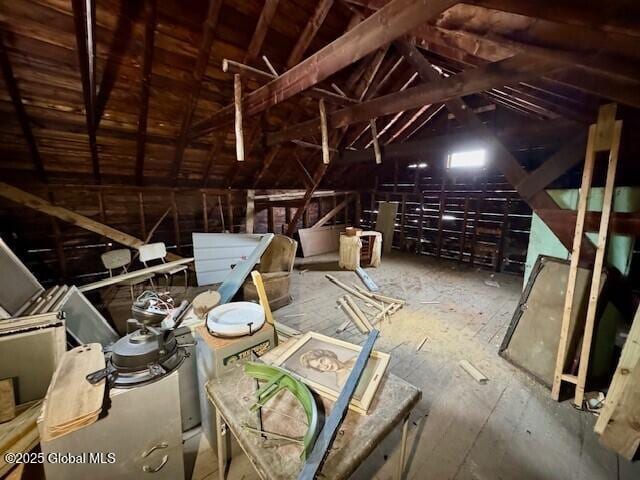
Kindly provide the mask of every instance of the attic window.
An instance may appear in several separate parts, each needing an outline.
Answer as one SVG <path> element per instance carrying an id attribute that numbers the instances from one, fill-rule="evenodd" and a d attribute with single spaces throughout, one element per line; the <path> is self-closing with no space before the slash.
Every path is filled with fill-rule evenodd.
<path id="1" fill-rule="evenodd" d="M 453 152 L 448 155 L 447 164 L 448 168 L 475 168 L 484 166 L 486 159 L 486 149 L 478 149 L 469 151 Z"/>

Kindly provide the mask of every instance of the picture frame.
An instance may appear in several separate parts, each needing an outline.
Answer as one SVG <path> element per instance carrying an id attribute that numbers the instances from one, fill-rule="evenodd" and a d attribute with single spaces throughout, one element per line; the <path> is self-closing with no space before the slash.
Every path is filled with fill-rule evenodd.
<path id="1" fill-rule="evenodd" d="M 314 332 L 307 332 L 270 363 L 287 371 L 313 389 L 321 396 L 333 401 L 337 400 L 341 390 L 361 349 L 358 345 Z M 373 350 L 349 405 L 350 409 L 364 415 L 368 412 L 375 394 L 379 386 L 390 359 L 391 355 Z"/>

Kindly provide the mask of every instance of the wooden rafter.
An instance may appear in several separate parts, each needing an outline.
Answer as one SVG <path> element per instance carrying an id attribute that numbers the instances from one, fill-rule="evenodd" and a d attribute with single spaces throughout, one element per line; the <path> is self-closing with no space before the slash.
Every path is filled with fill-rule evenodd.
<path id="1" fill-rule="evenodd" d="M 3 79 L 8 91 L 20 125 L 23 134 L 31 155 L 35 171 L 39 179 L 45 182 L 47 179 L 43 163 L 31 126 L 30 120 L 23 103 L 21 94 L 16 80 L 13 71 L 7 51 L 4 44 L 4 39 L 0 35 L 0 65 L 2 69 Z"/>
<path id="2" fill-rule="evenodd" d="M 140 107 L 138 121 L 135 175 L 137 185 L 143 185 L 144 166 L 148 116 L 152 69 L 155 31 L 157 18 L 157 7 L 156 0 L 147 0 L 145 6 L 146 14 L 143 63 L 142 68 L 142 75 L 140 99 Z"/>
<path id="3" fill-rule="evenodd" d="M 419 25 L 433 18 L 456 3 L 458 0 L 436 0 L 427 4 L 410 0 L 393 0 L 389 4 L 360 23 L 330 44 L 281 75 L 276 79 L 251 93 L 245 98 L 246 116 L 252 116 L 286 100 L 294 95 L 310 88 L 333 74 Z M 192 137 L 201 136 L 231 121 L 233 117 L 233 103 L 219 110 L 211 116 L 195 125 Z"/>
<path id="4" fill-rule="evenodd" d="M 222 65 L 222 70 L 227 73 L 240 74 L 244 77 L 256 81 L 260 83 L 265 84 L 272 80 L 276 79 L 278 76 L 272 73 L 247 65 L 228 59 L 224 59 Z M 300 94 L 306 98 L 323 99 L 331 103 L 339 105 L 349 105 L 358 103 L 358 100 L 340 95 L 325 89 L 314 87 Z"/>
<path id="5" fill-rule="evenodd" d="M 431 49 L 434 43 L 461 51 L 472 57 L 494 62 L 515 54 L 530 56 L 531 60 L 540 59 L 556 62 L 566 67 L 563 71 L 545 75 L 550 81 L 561 83 L 590 93 L 634 106 L 640 106 L 640 79 L 638 69 L 627 62 L 616 61 L 597 53 L 570 51 L 559 51 L 519 42 L 491 34 L 482 36 L 459 30 L 455 31 L 424 25 L 413 32 L 419 41 L 425 42 L 425 47 Z M 563 48 L 570 48 L 575 45 L 575 38 L 568 38 Z M 602 33 L 598 37 L 598 42 L 602 42 Z M 558 32 L 562 34 L 562 28 L 558 26 Z"/>
<path id="6" fill-rule="evenodd" d="M 383 134 L 397 122 L 404 112 L 405 111 L 401 111 L 396 113 L 387 119 L 382 128 L 377 135 Z M 402 92 L 409 88 L 418 78 L 418 74 L 414 72 L 402 85 L 397 91 Z M 351 144 L 355 144 L 366 132 L 370 130 L 370 126 L 366 126 L 360 136 Z M 372 140 L 368 140 L 364 147 L 367 148 L 371 145 Z"/>
<path id="7" fill-rule="evenodd" d="M 386 160 L 397 160 L 401 162 L 414 162 L 427 154 L 445 151 L 456 145 L 475 146 L 482 142 L 482 137 L 476 130 L 467 128 L 462 133 L 452 133 L 425 137 L 404 142 L 395 142 L 383 147 L 383 152 Z M 538 122 L 524 127 L 520 125 L 499 130 L 494 133 L 504 143 L 514 150 L 533 145 L 554 147 L 565 142 L 567 138 L 574 138 L 579 132 L 578 125 L 561 120 L 550 122 Z M 359 163 L 374 164 L 374 152 L 370 149 L 364 150 L 343 150 L 334 163 L 353 165 Z"/>
<path id="8" fill-rule="evenodd" d="M 276 145 L 270 149 L 268 153 L 265 157 L 261 166 L 253 181 L 253 186 L 255 189 L 270 167 L 274 160 L 278 155 L 281 149 L 281 145 Z"/>
<path id="9" fill-rule="evenodd" d="M 457 119 L 462 124 L 474 128 L 483 136 L 492 153 L 492 161 L 503 174 L 508 182 L 517 189 L 529 175 L 522 167 L 518 161 L 492 131 L 484 125 L 478 116 L 465 103 L 461 98 L 456 97 L 445 101 L 446 107 Z M 398 41 L 395 45 L 407 60 L 418 72 L 423 80 L 429 85 L 439 82 L 440 75 L 417 49 L 407 41 Z M 551 210 L 560 208 L 545 190 L 541 189 L 524 199 L 534 211 L 541 209 Z M 563 245 L 568 248 L 573 244 L 573 235 L 568 235 L 565 229 L 553 231 Z M 593 249 L 586 248 L 586 252 L 593 253 Z M 539 216 L 546 223 L 544 216 Z"/>
<path id="10" fill-rule="evenodd" d="M 328 118 L 333 128 L 337 128 L 410 109 L 427 104 L 434 104 L 478 92 L 496 86 L 511 84 L 537 77 L 544 73 L 560 68 L 557 63 L 543 60 L 532 61 L 529 57 L 515 56 L 514 57 L 479 68 L 464 71 L 458 75 L 410 88 L 404 91 L 387 95 L 330 113 Z M 266 140 L 267 146 L 293 139 L 302 138 L 317 131 L 320 121 L 314 119 L 268 135 Z"/>
<path id="11" fill-rule="evenodd" d="M 549 185 L 573 167 L 581 163 L 584 159 L 586 140 L 585 132 L 582 132 L 569 141 L 559 150 L 547 159 L 544 163 L 531 173 L 515 187 L 521 197 L 525 199 L 530 198 Z"/>
<path id="12" fill-rule="evenodd" d="M 76 42 L 83 94 L 87 129 L 94 179 L 96 183 L 101 184 L 101 178 L 96 136 L 96 77 L 95 12 L 95 0 L 72 0 L 75 28 Z"/>
<path id="13" fill-rule="evenodd" d="M 205 72 L 207 67 L 214 38 L 214 31 L 217 25 L 220 11 L 223 1 L 221 0 L 210 0 L 208 8 L 207 16 L 203 24 L 203 32 L 202 41 L 198 53 L 195 68 L 193 74 L 193 79 L 191 91 L 186 103 L 179 136 L 176 142 L 176 146 L 174 158 L 170 174 L 175 185 L 177 181 L 185 150 L 188 142 L 188 134 L 192 123 L 193 117 L 197 104 Z"/>
<path id="14" fill-rule="evenodd" d="M 294 163 L 298 168 L 300 172 L 305 185 L 308 188 L 314 184 L 313 179 L 304 165 L 297 154 L 294 153 Z"/>
<path id="15" fill-rule="evenodd" d="M 126 233 L 62 207 L 54 205 L 50 202 L 30 193 L 0 181 L 0 196 L 22 205 L 51 216 L 110 239 L 123 245 L 133 248 L 138 248 L 144 244 L 144 241 Z M 169 252 L 166 257 L 171 260 L 176 260 L 182 258 Z"/>
<path id="16" fill-rule="evenodd" d="M 323 23 L 325 18 L 333 4 L 334 0 L 320 0 L 317 4 L 316 8 L 312 16 L 306 25 L 296 44 L 292 50 L 287 61 L 287 68 L 291 68 L 298 64 L 303 57 L 305 52 Z"/>
<path id="17" fill-rule="evenodd" d="M 250 62 L 256 59 L 260 52 L 270 25 L 279 4 L 279 0 L 266 0 L 248 48 L 244 58 L 244 62 Z"/>
<path id="18" fill-rule="evenodd" d="M 300 204 L 295 213 L 289 221 L 285 231 L 288 236 L 291 236 L 295 230 L 298 222 L 305 214 L 316 190 L 322 181 L 329 167 L 329 163 L 321 162 L 315 172 Z M 347 128 L 332 131 L 328 143 L 329 161 L 339 153 L 338 148 L 344 140 L 347 133 Z M 373 83 L 367 74 L 361 76 L 358 82 L 353 86 L 353 90 L 357 92 L 364 92 L 362 96 L 366 96 Z M 364 68 L 370 70 L 375 70 L 371 77 L 375 77 L 385 56 L 383 55 L 376 55 L 371 58 L 370 64 Z M 388 47 L 384 47 L 385 52 Z M 351 22 L 349 28 L 352 28 Z M 378 81 L 384 81 L 384 78 Z"/>

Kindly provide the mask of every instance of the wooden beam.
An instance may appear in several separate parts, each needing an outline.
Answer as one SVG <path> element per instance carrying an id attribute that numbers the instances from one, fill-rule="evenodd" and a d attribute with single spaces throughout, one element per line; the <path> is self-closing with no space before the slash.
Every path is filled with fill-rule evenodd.
<path id="1" fill-rule="evenodd" d="M 255 178 L 253 182 L 253 188 L 256 188 L 267 171 L 275 159 L 278 155 L 281 149 L 281 145 L 276 145 L 270 149 L 268 153 L 265 157 L 263 161 L 262 165 Z"/>
<path id="2" fill-rule="evenodd" d="M 2 34 L 0 34 L 0 65 L 2 69 L 3 79 L 10 96 L 19 123 L 28 148 L 30 152 L 35 171 L 37 176 L 41 181 L 46 182 L 47 178 L 37 144 L 31 128 L 31 123 L 28 115 L 25 109 L 20 91 L 16 81 L 8 54 L 4 44 L 4 39 Z"/>
<path id="3" fill-rule="evenodd" d="M 266 0 L 253 34 L 252 38 L 244 58 L 244 62 L 249 62 L 257 58 L 262 48 L 262 46 L 272 20 L 274 16 L 280 0 Z"/>
<path id="4" fill-rule="evenodd" d="M 62 207 L 56 206 L 49 202 L 37 196 L 0 181 L 0 196 L 24 206 L 59 219 L 71 224 L 105 237 L 128 247 L 137 249 L 145 243 L 143 241 L 133 236 Z M 171 260 L 176 260 L 182 258 L 169 252 L 166 257 Z"/>
<path id="5" fill-rule="evenodd" d="M 316 150 L 322 150 L 322 145 L 316 144 L 311 142 L 307 142 L 302 140 L 293 140 L 290 142 L 302 148 L 304 148 Z M 339 150 L 335 148 L 331 147 L 329 147 L 329 151 L 332 152 L 338 152 Z"/>
<path id="6" fill-rule="evenodd" d="M 247 189 L 246 214 L 245 226 L 246 226 L 245 232 L 250 234 L 254 232 L 255 210 L 255 190 L 251 189 Z"/>
<path id="7" fill-rule="evenodd" d="M 327 115 L 324 100 L 320 99 L 319 104 L 320 131 L 321 134 L 322 144 L 322 157 L 323 163 L 328 164 L 330 159 L 329 145 L 328 130 Z"/>
<path id="8" fill-rule="evenodd" d="M 324 225 L 333 218 L 342 210 L 347 206 L 347 204 L 353 200 L 353 195 L 347 195 L 344 200 L 335 206 L 326 214 L 319 219 L 311 228 L 312 229 L 319 228 Z"/>
<path id="9" fill-rule="evenodd" d="M 483 142 L 483 137 L 477 130 L 472 128 L 460 133 L 456 133 L 431 136 L 415 140 L 381 146 L 382 152 L 387 160 L 397 159 L 404 162 L 409 162 L 422 159 L 426 153 L 445 151 L 453 146 L 471 147 L 479 145 Z M 555 146 L 563 143 L 567 137 L 574 138 L 579 132 L 579 126 L 560 120 L 561 121 L 531 123 L 525 126 L 513 126 L 493 131 L 508 147 L 513 149 L 535 145 L 539 147 Z M 351 164 L 367 162 L 374 163 L 374 155 L 371 149 L 364 150 L 343 150 L 338 158 L 333 161 L 337 164 Z"/>
<path id="10" fill-rule="evenodd" d="M 277 78 L 278 75 L 238 62 L 228 59 L 224 59 L 222 63 L 222 71 L 234 74 L 236 73 L 241 74 L 244 78 L 248 78 L 259 83 L 264 84 Z M 340 95 L 325 89 L 314 87 L 300 94 L 308 98 L 319 99 L 323 98 L 328 102 L 339 105 L 351 105 L 359 102 L 356 99 Z"/>
<path id="11" fill-rule="evenodd" d="M 146 17 L 144 43 L 144 50 L 142 72 L 142 77 L 140 99 L 140 107 L 138 121 L 136 159 L 136 165 L 135 170 L 136 182 L 139 186 L 143 184 L 145 153 L 147 130 L 149 103 L 149 96 L 151 84 L 152 65 L 153 61 L 155 31 L 157 19 L 157 7 L 156 0 L 146 0 L 145 4 L 146 10 Z"/>
<path id="12" fill-rule="evenodd" d="M 292 50 L 287 61 L 287 68 L 292 68 L 302 60 L 305 52 L 321 26 L 333 3 L 333 0 L 320 0 L 317 4 L 316 8 L 312 16 L 306 25 L 296 44 Z"/>
<path id="13" fill-rule="evenodd" d="M 96 137 L 96 50 L 94 31 L 95 33 L 95 0 L 72 0 L 73 11 L 75 26 L 76 43 L 83 94 L 86 122 L 94 179 L 97 184 L 101 184 L 101 178 Z"/>
<path id="14" fill-rule="evenodd" d="M 202 83 L 209 60 L 210 53 L 214 38 L 213 34 L 218 22 L 219 15 L 223 0 L 209 0 L 209 4 L 207 16 L 203 24 L 203 32 L 202 41 L 200 46 L 194 71 L 191 91 L 186 103 L 179 136 L 176 142 L 176 148 L 173 162 L 170 174 L 175 184 L 177 181 L 183 157 L 188 141 L 188 134 L 190 129 L 200 92 Z"/>
<path id="15" fill-rule="evenodd" d="M 543 75 L 550 81 L 564 83 L 581 90 L 634 106 L 639 106 L 640 96 L 637 92 L 640 85 L 638 68 L 627 61 L 614 60 L 607 53 L 598 53 L 603 41 L 603 32 L 596 33 L 589 39 L 581 37 L 581 42 L 586 42 L 591 47 L 587 50 L 582 44 L 576 49 L 575 35 L 568 35 L 563 26 L 548 26 L 547 30 L 540 32 L 553 38 L 552 44 L 556 48 L 545 48 L 530 44 L 516 41 L 509 38 L 491 33 L 479 35 L 461 30 L 452 30 L 424 25 L 412 32 L 418 42 L 431 51 L 435 43 L 485 61 L 498 61 L 514 54 L 525 55 L 532 59 L 542 59 L 556 62 L 566 68 L 562 71 Z M 528 38 L 537 43 L 549 43 L 545 37 L 528 32 Z"/>
<path id="16" fill-rule="evenodd" d="M 457 75 L 411 88 L 384 96 L 330 113 L 328 119 L 333 129 L 410 109 L 425 105 L 443 102 L 499 86 L 513 84 L 530 79 L 559 68 L 557 63 L 542 60 L 534 61 L 527 57 L 515 56 L 514 57 L 479 68 L 466 70 Z M 319 120 L 314 119 L 290 127 L 279 132 L 268 134 L 266 140 L 267 145 L 273 145 L 281 142 L 304 137 L 315 132 L 319 127 Z"/>
<path id="17" fill-rule="evenodd" d="M 469 126 L 479 131 L 484 138 L 492 159 L 492 163 L 503 173 L 507 181 L 514 187 L 521 184 L 529 175 L 522 167 L 517 160 L 495 134 L 485 126 L 476 114 L 459 97 L 444 101 L 451 114 L 452 112 L 461 124 Z M 428 61 L 415 47 L 405 40 L 404 42 L 397 42 L 396 46 L 402 51 L 405 58 L 420 74 L 423 79 L 430 84 L 437 82 L 440 77 Z M 525 199 L 533 210 L 544 209 L 549 210 L 560 208 L 544 190 L 541 190 Z M 563 245 L 568 248 L 572 245 L 573 236 L 567 234 L 565 230 L 555 230 L 554 232 Z M 585 254 L 590 256 L 594 253 L 592 247 L 585 241 Z M 539 214 L 540 218 L 547 224 L 547 216 Z"/>
<path id="18" fill-rule="evenodd" d="M 434 18 L 442 12 L 458 2 L 455 0 L 436 0 L 425 3 L 412 0 L 393 0 L 392 2 L 357 25 L 336 40 L 264 86 L 249 94 L 245 100 L 245 115 L 252 116 L 286 100 L 294 95 L 306 90 L 327 78 L 331 75 L 414 28 L 424 22 Z M 231 121 L 233 113 L 233 105 L 228 105 L 204 120 L 195 125 L 193 137 L 201 136 Z"/>
<path id="19" fill-rule="evenodd" d="M 380 146 L 378 140 L 378 134 L 376 124 L 376 120 L 371 118 L 370 123 L 370 127 L 372 138 L 375 160 L 376 164 L 382 164 L 382 159 Z"/>
<path id="20" fill-rule="evenodd" d="M 540 217 L 544 216 L 548 225 L 554 231 L 564 230 L 567 235 L 573 235 L 575 229 L 576 219 L 576 211 L 572 210 L 556 209 L 539 209 L 535 211 Z M 610 232 L 622 235 L 637 236 L 640 229 L 640 213 L 636 212 L 628 213 L 612 212 L 611 217 Z M 587 212 L 585 216 L 584 232 L 598 232 L 601 216 L 600 212 Z"/>
<path id="21" fill-rule="evenodd" d="M 302 175 L 303 180 L 307 188 L 313 185 L 313 179 L 304 165 L 301 161 L 298 155 L 294 154 L 294 162 L 295 164 L 298 168 Z"/>
<path id="22" fill-rule="evenodd" d="M 234 95 L 235 117 L 235 130 L 236 158 L 238 162 L 246 160 L 245 159 L 242 113 L 242 86 L 241 79 L 239 74 L 234 74 Z"/>
<path id="23" fill-rule="evenodd" d="M 525 178 L 515 187 L 521 197 L 527 200 L 556 180 L 573 167 L 581 163 L 584 159 L 584 153 L 586 146 L 586 133 L 582 131 L 579 135 L 572 139 L 559 150 L 551 156 L 540 166 Z"/>
<path id="24" fill-rule="evenodd" d="M 286 230 L 286 235 L 291 237 L 296 229 L 298 222 L 304 215 L 316 189 L 319 185 L 326 172 L 328 165 L 324 163 L 321 163 L 314 174 L 312 186 L 308 187 L 303 198 L 300 203 L 300 206 L 296 209 L 295 213 L 288 224 Z"/>

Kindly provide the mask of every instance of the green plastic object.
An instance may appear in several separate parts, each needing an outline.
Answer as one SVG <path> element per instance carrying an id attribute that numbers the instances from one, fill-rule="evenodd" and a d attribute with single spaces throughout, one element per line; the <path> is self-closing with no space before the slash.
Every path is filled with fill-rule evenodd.
<path id="1" fill-rule="evenodd" d="M 314 444 L 319 432 L 318 409 L 314 398 L 308 387 L 303 383 L 293 377 L 287 372 L 279 368 L 261 363 L 253 362 L 247 362 L 244 367 L 244 372 L 253 378 L 267 382 L 256 391 L 257 401 L 251 408 L 252 411 L 257 410 L 283 389 L 287 389 L 301 404 L 305 412 L 307 419 L 308 428 L 303 440 L 303 451 L 301 456 L 304 461 L 313 448 Z"/>

